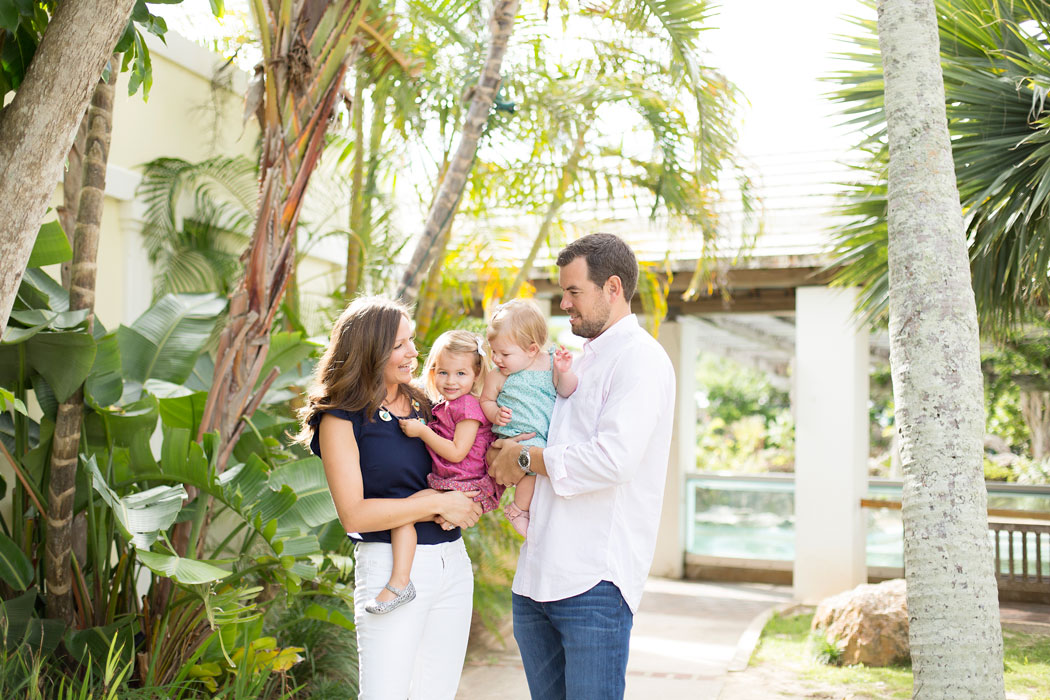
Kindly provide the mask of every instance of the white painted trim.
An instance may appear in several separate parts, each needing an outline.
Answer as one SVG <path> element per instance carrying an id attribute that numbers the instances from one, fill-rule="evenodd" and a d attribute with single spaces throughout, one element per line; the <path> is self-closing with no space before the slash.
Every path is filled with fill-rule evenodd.
<path id="1" fill-rule="evenodd" d="M 147 47 L 150 52 L 159 55 L 189 71 L 193 72 L 208 81 L 212 80 L 217 70 L 226 62 L 221 56 L 174 32 L 167 31 L 164 41 L 151 34 L 145 33 Z M 247 90 L 248 76 L 245 72 L 237 68 L 235 63 L 225 69 L 232 72 L 232 92 L 239 95 L 245 94 Z"/>
<path id="2" fill-rule="evenodd" d="M 135 171 L 107 162 L 106 183 L 106 196 L 124 202 L 132 201 L 135 197 L 136 190 L 142 179 L 142 175 Z"/>

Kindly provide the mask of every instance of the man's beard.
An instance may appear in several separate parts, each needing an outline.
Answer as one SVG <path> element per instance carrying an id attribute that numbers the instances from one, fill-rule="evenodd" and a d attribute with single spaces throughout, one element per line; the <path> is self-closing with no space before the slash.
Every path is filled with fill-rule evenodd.
<path id="1" fill-rule="evenodd" d="M 611 314 L 609 305 L 602 299 L 595 305 L 593 318 L 585 320 L 582 315 L 578 316 L 578 320 L 576 324 L 571 326 L 574 334 L 580 337 L 591 339 L 600 335 L 608 321 Z"/>

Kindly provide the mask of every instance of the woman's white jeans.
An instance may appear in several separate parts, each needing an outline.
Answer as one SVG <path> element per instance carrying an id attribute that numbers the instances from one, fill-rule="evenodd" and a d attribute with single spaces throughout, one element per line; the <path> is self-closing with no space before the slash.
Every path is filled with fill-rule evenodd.
<path id="1" fill-rule="evenodd" d="M 360 673 L 360 700 L 453 700 L 457 690 L 465 656 L 472 609 L 473 575 L 470 561 L 461 538 L 451 542 L 433 545 L 417 545 L 411 571 L 411 579 L 418 594 L 414 600 L 388 613 L 379 615 L 365 612 L 364 606 L 380 592 L 388 581 L 392 568 L 391 544 L 360 542 L 356 545 L 355 604 L 354 614 L 357 631 Z"/>

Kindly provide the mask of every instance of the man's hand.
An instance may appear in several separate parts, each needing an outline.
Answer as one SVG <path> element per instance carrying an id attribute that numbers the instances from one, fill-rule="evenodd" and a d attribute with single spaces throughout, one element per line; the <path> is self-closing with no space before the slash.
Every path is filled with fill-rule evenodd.
<path id="1" fill-rule="evenodd" d="M 505 486 L 515 485 L 525 474 L 518 465 L 517 459 L 521 452 L 520 441 L 534 437 L 536 433 L 525 433 L 513 437 L 496 440 L 486 453 L 486 462 L 489 466 L 488 473 L 498 483 Z"/>

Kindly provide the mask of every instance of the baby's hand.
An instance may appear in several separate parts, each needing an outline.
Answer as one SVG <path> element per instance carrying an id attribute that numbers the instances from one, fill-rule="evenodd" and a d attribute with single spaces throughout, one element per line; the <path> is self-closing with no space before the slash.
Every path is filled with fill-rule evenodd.
<path id="1" fill-rule="evenodd" d="M 501 406 L 495 421 L 493 421 L 494 425 L 500 426 L 504 426 L 510 423 L 512 416 L 512 411 L 510 408 Z"/>
<path id="2" fill-rule="evenodd" d="M 424 423 L 416 419 L 399 419 L 399 424 L 402 430 L 407 436 L 412 438 L 419 437 L 422 435 L 426 427 Z"/>
<path id="3" fill-rule="evenodd" d="M 572 353 L 560 345 L 555 351 L 554 356 L 554 365 L 557 370 L 562 373 L 569 372 L 572 368 L 573 358 Z"/>

